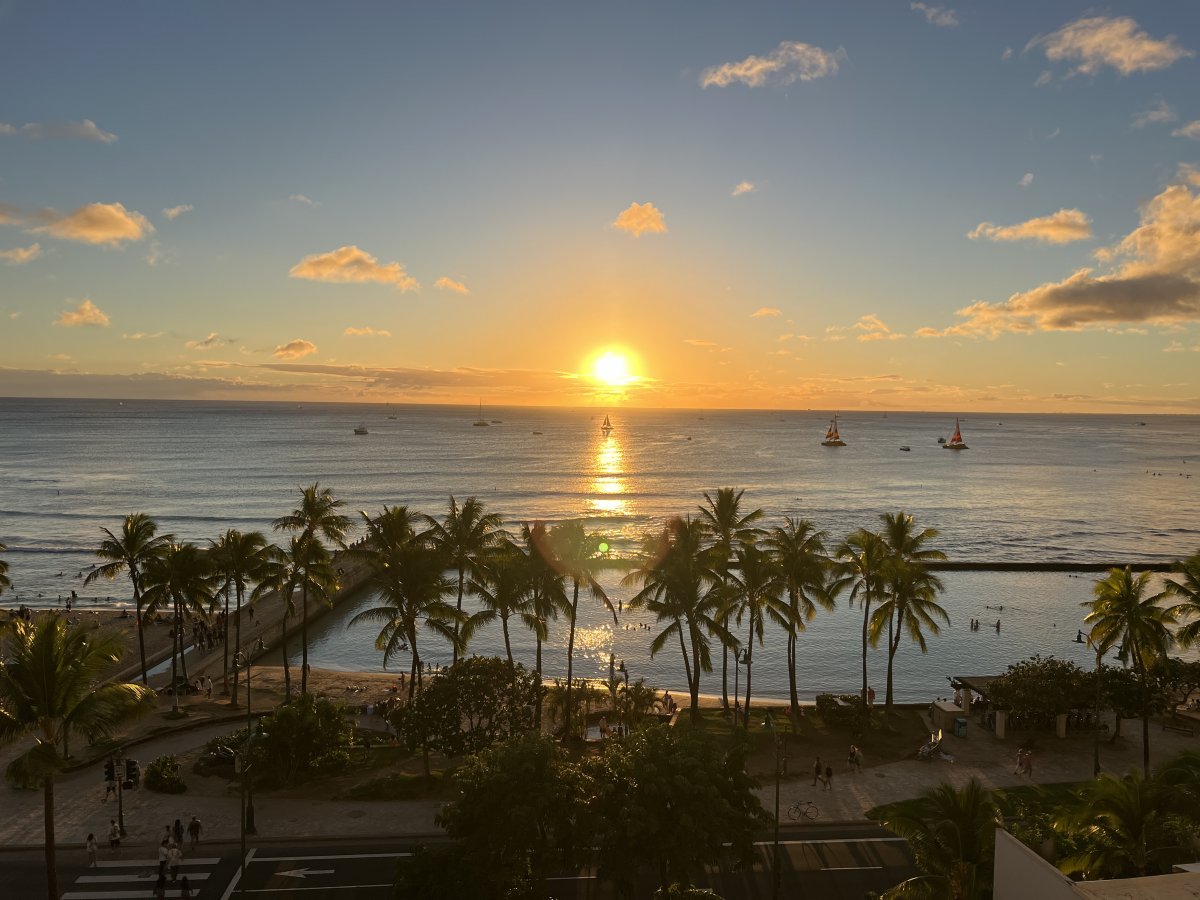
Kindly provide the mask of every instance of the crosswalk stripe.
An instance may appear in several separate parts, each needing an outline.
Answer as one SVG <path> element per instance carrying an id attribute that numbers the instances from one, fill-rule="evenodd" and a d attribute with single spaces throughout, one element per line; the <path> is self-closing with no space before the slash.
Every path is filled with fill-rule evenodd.
<path id="1" fill-rule="evenodd" d="M 76 879 L 77 884 L 123 883 L 133 881 L 153 881 L 157 879 L 157 871 L 143 874 L 82 876 Z M 190 872 L 185 873 L 190 882 L 207 880 L 211 874 L 206 872 Z"/>
<path id="2" fill-rule="evenodd" d="M 136 860 L 106 860 L 98 861 L 97 866 L 103 868 L 150 867 L 157 870 L 158 860 L 152 859 Z M 216 865 L 220 862 L 220 858 L 183 858 L 180 863 L 181 867 L 192 865 Z"/>
<path id="3" fill-rule="evenodd" d="M 61 895 L 61 900 L 154 900 L 154 890 L 138 891 L 121 890 L 123 891 L 79 892 L 67 892 Z M 163 896 L 167 898 L 180 898 L 181 892 L 177 889 L 168 889 Z"/>

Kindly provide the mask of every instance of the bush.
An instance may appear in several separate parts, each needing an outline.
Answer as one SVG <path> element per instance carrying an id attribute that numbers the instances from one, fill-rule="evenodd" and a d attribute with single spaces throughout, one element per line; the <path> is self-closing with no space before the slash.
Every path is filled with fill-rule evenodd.
<path id="1" fill-rule="evenodd" d="M 819 694 L 815 699 L 816 710 L 822 721 L 830 727 L 841 727 L 852 728 L 860 725 L 863 719 L 863 704 L 862 697 L 857 694 L 834 695 L 830 694 Z"/>
<path id="2" fill-rule="evenodd" d="M 263 739 L 252 741 L 251 757 L 255 768 L 255 781 L 266 786 L 278 786 L 298 784 L 321 776 L 344 773 L 349 763 L 349 750 L 352 740 L 352 727 L 343 719 L 345 708 L 338 702 L 309 694 L 278 707 L 273 713 L 262 720 Z"/>
<path id="3" fill-rule="evenodd" d="M 186 791 L 187 787 L 182 777 L 181 769 L 177 757 L 171 753 L 157 758 L 147 765 L 144 776 L 144 782 L 147 789 L 160 793 L 177 794 Z"/>

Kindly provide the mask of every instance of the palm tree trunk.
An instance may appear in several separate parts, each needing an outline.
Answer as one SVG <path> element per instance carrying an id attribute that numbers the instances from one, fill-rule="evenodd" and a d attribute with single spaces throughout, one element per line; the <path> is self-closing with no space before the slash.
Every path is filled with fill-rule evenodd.
<path id="1" fill-rule="evenodd" d="M 230 692 L 228 676 L 229 674 L 229 651 L 227 638 L 222 637 L 223 657 L 223 672 L 222 679 L 223 683 L 222 690 L 223 695 L 229 696 Z M 227 634 L 229 618 L 229 590 L 227 585 L 225 589 L 225 607 L 224 611 L 225 617 L 224 621 L 225 625 L 222 634 Z M 240 599 L 240 584 L 237 591 Z"/>
<path id="2" fill-rule="evenodd" d="M 1143 752 L 1143 759 L 1144 777 L 1149 778 L 1150 772 L 1149 713 L 1149 707 L 1145 668 L 1139 674 L 1141 699 Z"/>
<path id="3" fill-rule="evenodd" d="M 178 650 L 182 632 L 178 610 L 178 602 L 173 600 L 173 606 L 175 613 L 175 622 L 173 626 L 172 659 L 172 678 L 171 682 L 172 702 L 172 713 L 177 714 L 179 710 L 178 671 L 177 662 L 179 658 Z"/>
<path id="4" fill-rule="evenodd" d="M 308 659 L 307 625 L 308 615 L 308 584 L 307 576 L 302 589 L 302 660 L 301 693 L 302 698 L 307 694 L 307 682 L 309 666 Z"/>
<path id="5" fill-rule="evenodd" d="M 415 650 L 412 654 L 410 665 L 410 674 L 408 694 L 408 703 L 411 707 L 414 698 L 415 686 L 419 670 L 419 662 Z"/>
<path id="6" fill-rule="evenodd" d="M 683 629 L 681 625 L 678 633 L 682 656 L 685 667 L 685 672 L 689 689 L 692 682 L 692 671 L 685 641 L 683 635 Z"/>
<path id="7" fill-rule="evenodd" d="M 728 664 L 729 650 L 728 645 L 723 644 L 722 651 L 722 708 L 728 710 L 729 706 L 728 701 Z M 728 628 L 728 615 L 721 616 L 721 624 L 723 628 Z"/>
<path id="8" fill-rule="evenodd" d="M 870 598 L 869 594 L 864 597 L 863 603 L 864 611 L 862 629 L 862 713 L 864 720 L 869 716 L 868 701 L 868 682 L 867 659 L 868 635 L 868 624 L 870 605 Z"/>
<path id="9" fill-rule="evenodd" d="M 540 735 L 542 717 L 543 697 L 541 692 L 542 678 L 542 640 L 540 636 L 536 636 L 536 662 L 535 671 L 538 689 L 538 701 L 535 708 L 535 723 L 536 729 Z"/>
<path id="10" fill-rule="evenodd" d="M 148 673 L 144 637 L 142 600 L 136 577 L 130 575 L 133 582 L 139 649 L 142 682 L 144 686 L 148 685 Z"/>
<path id="11" fill-rule="evenodd" d="M 458 570 L 458 579 L 457 610 L 461 614 L 464 592 L 465 570 L 461 565 Z M 458 648 L 459 624 L 456 620 L 454 628 L 455 641 L 452 650 L 452 664 L 457 663 L 459 651 Z"/>
<path id="12" fill-rule="evenodd" d="M 793 622 L 788 632 L 787 649 L 787 659 L 791 716 L 794 723 L 798 723 L 799 715 L 799 709 L 796 673 L 798 637 L 796 629 L 800 620 L 797 608 L 796 599 L 793 595 L 792 604 Z"/>
<path id="13" fill-rule="evenodd" d="M 244 591 L 243 585 L 239 582 L 236 586 L 235 633 L 235 652 L 241 648 L 241 615 Z M 231 706 L 237 706 L 239 679 L 239 670 L 235 665 L 233 673 L 233 681 L 231 701 Z"/>
<path id="14" fill-rule="evenodd" d="M 693 662 L 689 684 L 690 702 L 690 718 L 693 723 L 698 723 L 701 718 L 698 698 L 701 672 L 699 635 L 693 627 L 691 636 Z"/>
<path id="15" fill-rule="evenodd" d="M 285 608 L 282 620 L 281 647 L 283 658 L 283 663 L 285 690 L 285 700 L 291 700 L 291 687 L 289 659 L 287 640 L 288 611 L 285 604 Z"/>
<path id="16" fill-rule="evenodd" d="M 744 726 L 748 731 L 750 718 L 753 644 L 755 629 L 755 615 L 752 608 L 749 618 L 749 630 L 746 657 L 747 680 L 746 685 L 746 700 L 743 720 Z"/>
<path id="17" fill-rule="evenodd" d="M 412 662 L 414 673 L 414 677 L 410 683 L 409 692 L 409 705 L 411 706 L 414 698 L 417 685 L 421 675 L 421 665 L 415 635 L 416 631 L 415 626 L 409 631 L 409 640 L 412 653 Z M 421 687 L 425 687 L 422 682 Z"/>
<path id="18" fill-rule="evenodd" d="M 502 617 L 502 628 L 504 639 L 507 658 L 510 668 L 514 666 L 510 642 L 508 623 L 508 615 Z"/>
<path id="19" fill-rule="evenodd" d="M 55 820 L 54 797 L 54 783 L 52 777 L 46 777 L 43 782 L 44 788 L 44 832 L 47 890 L 47 897 L 51 900 L 57 900 L 59 895 L 57 885 L 55 847 Z"/>
<path id="20" fill-rule="evenodd" d="M 900 620 L 901 612 L 898 607 L 894 614 L 889 617 L 889 633 L 888 644 L 889 650 L 886 679 L 885 700 L 885 711 L 890 714 L 893 703 L 893 660 L 899 642 Z"/>
<path id="21" fill-rule="evenodd" d="M 569 633 L 567 678 L 566 685 L 566 701 L 564 713 L 565 733 L 567 737 L 571 737 L 572 713 L 572 702 L 571 704 L 573 673 L 573 648 L 575 640 L 579 589 L 579 580 L 573 580 L 573 599 L 571 611 L 571 620 Z"/>

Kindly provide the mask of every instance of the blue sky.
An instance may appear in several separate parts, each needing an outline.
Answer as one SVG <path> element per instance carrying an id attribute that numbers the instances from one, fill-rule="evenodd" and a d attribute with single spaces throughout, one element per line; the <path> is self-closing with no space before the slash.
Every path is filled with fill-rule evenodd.
<path id="1" fill-rule="evenodd" d="M 0 12 L 0 236 L 0 394 L 152 396 L 557 404 L 1118 411 L 1200 411 L 1200 175 L 1200 69 L 1200 8 L 1195 4 L 970 3 L 800 3 L 76 4 L 7 2 Z M 605 350 L 624 355 L 634 376 L 617 385 L 593 377 L 592 361 Z"/>

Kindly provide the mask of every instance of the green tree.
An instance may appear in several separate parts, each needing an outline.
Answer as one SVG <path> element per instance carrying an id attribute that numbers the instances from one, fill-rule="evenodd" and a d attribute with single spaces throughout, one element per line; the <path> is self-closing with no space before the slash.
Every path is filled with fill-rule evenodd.
<path id="1" fill-rule="evenodd" d="M 711 566 L 720 573 L 723 580 L 727 579 L 735 549 L 739 545 L 756 541 L 760 530 L 753 524 L 763 517 L 763 510 L 757 509 L 744 513 L 740 504 L 745 491 L 732 487 L 724 487 L 717 490 L 715 496 L 704 491 L 705 504 L 700 506 L 701 520 L 710 539 Z M 722 707 L 728 710 L 728 663 L 730 643 L 723 642 L 722 655 Z M 721 617 L 722 632 L 729 634 L 728 615 Z"/>
<path id="2" fill-rule="evenodd" d="M 1176 623 L 1173 611 L 1160 605 L 1163 594 L 1146 595 L 1150 574 L 1145 572 L 1135 575 L 1128 568 L 1113 568 L 1093 586 L 1094 599 L 1081 605 L 1090 610 L 1083 621 L 1091 626 L 1089 640 L 1098 653 L 1106 653 L 1120 641 L 1138 677 L 1140 686 L 1143 747 L 1143 773 L 1148 777 L 1150 768 L 1149 720 L 1151 709 L 1149 671 L 1156 660 L 1165 656 L 1172 639 L 1170 627 Z"/>
<path id="3" fill-rule="evenodd" d="M 533 629 L 536 643 L 535 673 L 540 683 L 543 675 L 543 645 L 548 637 L 549 623 L 570 614 L 571 604 L 567 594 L 564 575 L 552 564 L 553 554 L 549 544 L 549 533 L 543 523 L 523 524 L 521 531 L 521 542 L 530 594 L 530 609 L 536 620 L 536 625 Z M 541 722 L 541 706 L 537 711 L 537 720 L 539 727 Z"/>
<path id="4" fill-rule="evenodd" d="M 926 545 L 940 534 L 935 528 L 918 529 L 914 517 L 901 511 L 882 515 L 883 527 L 881 535 L 889 550 L 890 564 L 888 592 L 872 619 L 870 640 L 874 646 L 881 637 L 884 623 L 888 630 L 888 649 L 885 708 L 890 713 L 893 706 L 893 675 L 894 659 L 903 635 L 907 633 L 923 654 L 928 651 L 924 633 L 940 634 L 940 624 L 949 624 L 949 615 L 935 600 L 944 589 L 942 581 L 928 569 L 929 562 L 946 560 L 944 552 Z"/>
<path id="5" fill-rule="evenodd" d="M 987 687 L 988 702 L 997 709 L 1011 710 L 1037 718 L 1052 717 L 1075 708 L 1089 706 L 1093 702 L 1095 685 L 1090 676 L 1071 661 L 1035 656 L 1008 666 L 1004 674 L 996 678 Z"/>
<path id="6" fill-rule="evenodd" d="M 158 554 L 147 561 L 142 576 L 143 597 L 146 601 L 145 618 L 150 621 L 160 610 L 172 609 L 172 712 L 179 713 L 178 686 L 181 664 L 183 668 L 183 679 L 187 679 L 186 666 L 184 660 L 186 619 L 192 615 L 204 617 L 214 601 L 215 576 L 210 555 L 191 543 L 171 543 L 164 546 Z"/>
<path id="7" fill-rule="evenodd" d="M 292 697 L 288 641 L 288 623 L 295 615 L 294 595 L 296 587 L 303 576 L 305 556 L 308 552 L 309 542 L 294 535 L 289 541 L 286 549 L 273 545 L 267 548 L 263 565 L 258 577 L 258 583 L 251 595 L 251 601 L 256 604 L 270 595 L 275 595 L 283 607 L 281 634 L 280 642 L 284 676 L 285 696 L 289 701 Z"/>
<path id="8" fill-rule="evenodd" d="M 973 778 L 960 791 L 946 782 L 916 799 L 895 804 L 881 822 L 884 827 L 907 840 L 920 874 L 881 894 L 883 900 L 986 900 L 992 896 L 995 831 L 1002 821 L 990 793 Z"/>
<path id="9" fill-rule="evenodd" d="M 797 686 L 797 664 L 798 636 L 815 617 L 817 606 L 831 612 L 836 603 L 828 590 L 828 575 L 831 563 L 826 553 L 824 542 L 826 535 L 809 520 L 786 517 L 783 524 L 772 529 L 765 538 L 764 545 L 771 554 L 782 578 L 789 606 L 786 629 L 787 635 L 787 662 L 792 721 L 798 721 L 800 714 Z"/>
<path id="10" fill-rule="evenodd" d="M 753 655 L 755 640 L 762 647 L 764 638 L 764 622 L 768 618 L 786 630 L 791 627 L 791 613 L 789 605 L 782 599 L 784 587 L 781 571 L 770 554 L 754 544 L 744 544 L 736 549 L 737 570 L 728 575 L 726 588 L 732 592 L 726 599 L 736 608 L 736 616 L 739 626 L 744 616 L 749 621 L 745 652 L 746 680 L 746 700 L 743 712 L 743 727 L 749 729 L 751 710 Z"/>
<path id="11" fill-rule="evenodd" d="M 302 490 L 300 504 L 289 514 L 274 520 L 272 525 L 275 530 L 298 532 L 301 538 L 311 543 L 306 559 L 326 561 L 318 549 L 325 551 L 322 536 L 338 547 L 344 547 L 346 536 L 352 521 L 338 511 L 344 505 L 344 501 L 336 499 L 329 488 L 321 489 L 318 482 Z M 315 580 L 307 576 L 299 581 L 302 599 L 301 620 L 302 660 L 301 695 L 307 694 L 308 658 L 308 615 L 309 587 Z"/>
<path id="12" fill-rule="evenodd" d="M 730 638 L 721 622 L 722 596 L 722 576 L 711 565 L 711 555 L 704 548 L 704 526 L 697 520 L 676 517 L 668 521 L 661 533 L 646 538 L 634 569 L 622 581 L 626 584 L 641 583 L 642 587 L 630 601 L 630 609 L 644 608 L 655 615 L 657 623 L 665 626 L 652 641 L 650 647 L 651 657 L 657 655 L 673 638 L 678 640 L 690 696 L 690 715 L 693 722 L 700 721 L 699 693 L 701 672 L 712 672 L 709 635 L 719 635 L 723 642 Z"/>
<path id="13" fill-rule="evenodd" d="M 43 788 L 47 896 L 53 900 L 58 897 L 55 858 L 54 782 L 57 774 L 66 768 L 66 758 L 59 748 L 70 729 L 94 741 L 109 737 L 117 726 L 153 708 L 155 694 L 143 685 L 124 683 L 97 684 L 109 668 L 121 661 L 122 641 L 115 635 L 83 627 L 70 628 L 61 617 L 53 613 L 33 623 L 17 620 L 8 624 L 3 643 L 3 661 L 0 665 L 0 745 L 31 736 L 34 743 L 11 762 L 6 771 L 7 778 L 23 783 L 38 781 Z"/>
<path id="14" fill-rule="evenodd" d="M 279 705 L 271 714 L 262 720 L 263 737 L 252 744 L 254 764 L 257 771 L 267 773 L 266 777 L 271 783 L 282 786 L 296 784 L 316 777 L 343 772 L 349 760 L 348 752 L 353 738 L 352 729 L 346 718 L 344 705 L 328 698 L 302 694 L 298 698 Z"/>
<path id="15" fill-rule="evenodd" d="M 430 527 L 429 537 L 450 565 L 457 573 L 457 596 L 456 609 L 461 612 L 467 574 L 473 572 L 480 556 L 495 547 L 504 537 L 501 518 L 498 514 L 485 512 L 484 504 L 475 497 L 468 497 L 460 507 L 451 494 L 447 514 L 442 521 L 427 516 Z M 465 647 L 466 641 L 457 639 L 457 625 L 452 662 L 457 662 L 461 646 Z"/>
<path id="16" fill-rule="evenodd" d="M 225 596 L 225 614 L 228 629 L 229 615 L 229 592 L 232 587 L 235 596 L 234 627 L 234 637 L 233 646 L 236 651 L 241 648 L 241 614 L 248 587 L 263 575 L 268 556 L 268 541 L 262 533 L 255 531 L 244 533 L 235 529 L 229 529 L 216 541 L 209 541 L 215 569 L 222 574 L 224 582 L 220 591 Z M 223 692 L 228 695 L 229 649 L 230 642 L 226 638 L 223 642 Z M 238 682 L 239 670 L 235 668 L 230 705 L 236 707 L 238 700 Z"/>
<path id="17" fill-rule="evenodd" d="M 501 623 L 506 655 L 509 666 L 513 665 L 509 626 L 510 618 L 516 617 L 524 626 L 537 633 L 541 622 L 532 605 L 532 588 L 527 561 L 519 547 L 505 541 L 480 556 L 476 561 L 469 583 L 469 589 L 486 608 L 471 617 L 460 633 L 463 644 L 467 643 L 479 627 L 497 620 Z"/>
<path id="18" fill-rule="evenodd" d="M 621 896 L 634 897 L 640 873 L 649 869 L 661 889 L 668 889 L 672 883 L 688 886 L 706 867 L 724 859 L 746 864 L 752 859 L 754 837 L 770 820 L 755 795 L 756 782 L 745 773 L 746 742 L 741 739 L 725 750 L 699 729 L 676 730 L 656 724 L 631 734 L 626 740 L 608 742 L 602 755 L 590 763 L 596 796 L 591 808 L 600 877 L 613 880 Z"/>
<path id="19" fill-rule="evenodd" d="M 84 582 L 85 586 L 102 577 L 112 580 L 120 573 L 126 572 L 131 582 L 136 615 L 141 676 L 144 686 L 148 681 L 144 634 L 145 624 L 142 603 L 142 575 L 147 564 L 175 539 L 169 534 L 158 535 L 156 522 L 144 513 L 128 514 L 123 521 L 119 536 L 106 528 L 101 529 L 105 536 L 95 554 L 105 562 L 89 573 Z"/>
<path id="20" fill-rule="evenodd" d="M 1200 641 L 1200 553 L 1191 556 L 1184 560 L 1176 560 L 1172 567 L 1175 577 L 1167 578 L 1165 584 L 1165 592 L 1170 597 L 1179 599 L 1179 603 L 1172 607 L 1172 611 L 1176 618 L 1183 623 L 1176 635 L 1177 642 L 1184 647 L 1191 647 Z"/>
<path id="21" fill-rule="evenodd" d="M 831 587 L 831 594 L 835 596 L 843 590 L 849 589 L 849 601 L 852 606 L 856 599 L 861 603 L 863 610 L 861 643 L 862 649 L 862 708 L 864 716 L 869 715 L 867 656 L 869 637 L 869 622 L 872 603 L 885 599 L 889 549 L 881 536 L 868 530 L 860 528 L 851 533 L 837 549 L 838 564 L 836 568 L 837 576 Z"/>

